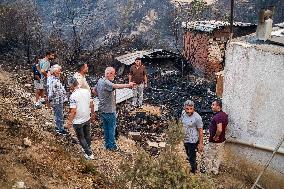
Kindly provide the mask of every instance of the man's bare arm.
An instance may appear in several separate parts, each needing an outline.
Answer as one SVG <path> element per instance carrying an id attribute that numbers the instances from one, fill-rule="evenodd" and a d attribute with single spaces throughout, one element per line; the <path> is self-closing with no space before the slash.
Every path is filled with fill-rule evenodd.
<path id="1" fill-rule="evenodd" d="M 91 120 L 94 124 L 96 117 L 96 115 L 94 107 L 94 102 L 92 99 L 90 102 L 91 116 Z"/>
<path id="2" fill-rule="evenodd" d="M 47 72 L 45 70 L 41 70 L 41 72 L 46 78 L 47 76 Z"/>
<path id="3" fill-rule="evenodd" d="M 201 152 L 202 152 L 204 147 L 203 140 L 203 128 L 198 128 L 199 138 L 198 151 Z"/>
<path id="4" fill-rule="evenodd" d="M 136 84 L 132 82 L 131 82 L 128 84 L 113 84 L 113 88 L 116 89 L 127 88 L 131 88 Z"/>
<path id="5" fill-rule="evenodd" d="M 148 79 L 147 75 L 144 75 L 144 83 L 147 88 L 148 81 Z"/>
<path id="6" fill-rule="evenodd" d="M 77 109 L 75 108 L 70 108 L 70 111 L 68 119 L 67 127 L 68 129 L 71 128 L 72 124 L 76 114 Z"/>
<path id="7" fill-rule="evenodd" d="M 222 130 L 222 123 L 218 123 L 220 124 L 217 124 L 217 128 L 215 136 L 214 135 L 213 140 L 218 141 L 219 139 L 220 134 L 221 136 Z"/>
<path id="8" fill-rule="evenodd" d="M 132 80 L 132 76 L 133 75 L 129 74 L 129 84 Z"/>

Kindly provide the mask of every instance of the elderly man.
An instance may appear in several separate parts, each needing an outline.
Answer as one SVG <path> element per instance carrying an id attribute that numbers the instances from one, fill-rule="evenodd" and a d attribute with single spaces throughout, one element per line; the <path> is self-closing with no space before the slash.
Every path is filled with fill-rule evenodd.
<path id="1" fill-rule="evenodd" d="M 64 128 L 63 123 L 64 125 L 63 108 L 63 103 L 68 100 L 67 99 L 66 93 L 65 89 L 60 80 L 61 70 L 61 65 L 60 67 L 57 63 L 56 65 L 52 66 L 51 70 L 52 74 L 53 75 L 49 77 L 48 91 L 48 95 L 47 100 L 48 98 L 48 104 L 50 104 L 53 109 L 54 113 L 56 126 L 55 129 L 58 134 L 61 134 L 66 135 L 67 133 Z"/>
<path id="2" fill-rule="evenodd" d="M 94 93 L 98 95 L 99 101 L 99 106 L 98 108 L 102 122 L 103 126 L 104 133 L 105 147 L 107 150 L 116 151 L 118 150 L 115 140 L 116 117 L 116 112 L 115 89 L 124 88 L 132 88 L 136 84 L 132 82 L 128 84 L 114 84 L 113 81 L 115 77 L 115 69 L 112 67 L 107 67 L 105 71 L 105 77 L 99 79 L 98 83 L 97 84 L 94 88 Z"/>
<path id="3" fill-rule="evenodd" d="M 219 172 L 219 167 L 223 157 L 224 153 L 224 144 L 226 139 L 225 136 L 225 131 L 228 124 L 228 115 L 224 112 L 222 110 L 222 102 L 219 100 L 215 100 L 212 104 L 211 108 L 214 113 L 209 129 L 210 134 L 209 141 L 208 145 L 206 145 L 205 150 L 205 159 L 206 171 L 217 175 Z"/>
<path id="4" fill-rule="evenodd" d="M 196 157 L 196 151 L 202 152 L 204 147 L 203 142 L 203 124 L 201 116 L 196 112 L 195 111 L 194 106 L 194 102 L 190 100 L 187 100 L 184 104 L 184 109 L 182 112 L 181 118 L 181 122 L 182 122 L 185 134 L 184 143 L 186 153 L 191 167 L 191 171 L 192 173 L 196 173 L 197 168 Z"/>
<path id="5" fill-rule="evenodd" d="M 133 89 L 133 100 L 132 105 L 136 107 L 137 106 L 142 106 L 143 100 L 143 93 L 144 87 L 147 87 L 147 73 L 144 65 L 142 65 L 141 58 L 139 58 L 139 57 L 135 59 L 135 64 L 131 66 L 129 76 L 129 82 L 133 82 L 137 84 Z M 138 105 L 137 102 L 137 98 L 138 100 Z"/>
<path id="6" fill-rule="evenodd" d="M 87 82 L 85 77 L 88 72 L 88 65 L 85 63 L 79 63 L 77 66 L 77 71 L 74 75 L 74 76 L 77 80 L 79 84 L 80 88 L 82 88 L 86 89 L 91 92 L 91 90 L 89 84 Z"/>
<path id="7" fill-rule="evenodd" d="M 94 156 L 91 149 L 91 136 L 90 132 L 91 128 L 90 123 L 90 118 L 93 123 L 95 120 L 95 116 L 94 107 L 93 103 L 91 99 L 91 94 L 89 90 L 80 87 L 80 86 L 76 78 L 70 78 L 69 83 L 70 89 L 72 93 L 70 97 L 70 112 L 67 125 L 68 130 L 73 125 L 74 130 L 75 130 L 77 137 L 84 152 L 84 157 L 88 160 L 93 160 Z"/>

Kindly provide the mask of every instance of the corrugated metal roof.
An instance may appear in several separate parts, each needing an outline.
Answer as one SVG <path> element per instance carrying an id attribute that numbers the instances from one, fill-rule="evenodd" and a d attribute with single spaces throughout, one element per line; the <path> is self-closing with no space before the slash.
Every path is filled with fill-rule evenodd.
<path id="1" fill-rule="evenodd" d="M 123 55 L 116 58 L 116 60 L 117 60 L 122 63 L 126 65 L 130 65 L 134 63 L 136 58 L 138 57 L 142 58 L 143 56 L 148 55 L 154 52 L 162 51 L 162 49 L 155 49 L 151 50 L 141 51 L 136 51 L 136 52 Z"/>
<path id="2" fill-rule="evenodd" d="M 133 97 L 133 93 L 132 89 L 126 88 L 122 89 L 117 89 L 115 90 L 116 94 L 116 104 L 120 103 L 124 101 Z M 98 111 L 99 100 L 96 96 L 96 98 L 94 98 L 95 111 Z"/>
<path id="3" fill-rule="evenodd" d="M 275 25 L 281 28 L 284 28 L 284 22 L 276 24 Z"/>
<path id="4" fill-rule="evenodd" d="M 218 21 L 214 20 L 210 20 L 208 21 L 198 21 L 182 22 L 182 27 L 186 29 L 188 29 L 205 32 L 211 32 L 216 29 L 220 29 L 230 25 L 230 23 L 228 22 Z M 248 23 L 238 22 L 234 22 L 233 25 L 237 27 L 244 27 L 253 25 L 254 24 Z"/>
<path id="5" fill-rule="evenodd" d="M 279 45 L 284 46 L 284 28 L 279 27 L 279 28 L 273 31 L 272 31 L 271 35 L 271 39 L 267 40 L 275 44 Z"/>
<path id="6" fill-rule="evenodd" d="M 284 36 L 284 29 L 279 29 L 271 32 L 271 36 L 275 36 L 279 37 Z"/>

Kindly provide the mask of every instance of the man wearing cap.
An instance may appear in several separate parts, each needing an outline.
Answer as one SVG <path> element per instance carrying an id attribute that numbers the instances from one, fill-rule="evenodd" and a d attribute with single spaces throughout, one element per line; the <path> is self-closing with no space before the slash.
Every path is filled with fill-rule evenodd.
<path id="1" fill-rule="evenodd" d="M 184 109 L 181 116 L 181 121 L 183 125 L 185 137 L 184 140 L 184 145 L 186 153 L 188 157 L 189 158 L 187 158 L 190 164 L 192 173 L 196 173 L 197 169 L 196 156 L 196 151 L 201 152 L 202 152 L 204 147 L 203 142 L 203 124 L 201 116 L 196 112 L 195 111 L 194 106 L 194 102 L 190 100 L 187 100 L 184 104 Z"/>
<path id="2" fill-rule="evenodd" d="M 80 88 L 82 88 L 87 89 L 90 93 L 91 91 L 90 87 L 86 80 L 86 77 L 85 77 L 88 72 L 88 65 L 85 63 L 79 63 L 77 66 L 77 71 L 74 75 L 74 78 L 76 78 L 79 84 Z"/>
<path id="3" fill-rule="evenodd" d="M 135 60 L 135 64 L 131 66 L 129 76 L 129 82 L 133 82 L 137 84 L 136 85 L 133 89 L 133 100 L 132 105 L 136 107 L 138 106 L 142 106 L 143 100 L 143 93 L 144 87 L 147 87 L 147 73 L 144 65 L 142 65 L 141 60 L 141 58 L 137 57 Z"/>
<path id="4" fill-rule="evenodd" d="M 56 128 L 55 126 L 55 131 L 59 134 L 61 134 L 66 135 L 67 133 L 64 128 L 63 106 L 63 103 L 68 100 L 67 99 L 66 92 L 64 87 L 60 79 L 61 72 L 61 68 L 62 67 L 57 64 L 55 64 L 55 65 L 51 67 L 51 71 L 52 75 L 49 77 L 48 86 L 48 93 L 47 97 L 48 101 L 48 105 L 49 103 L 53 109 L 55 118 Z"/>

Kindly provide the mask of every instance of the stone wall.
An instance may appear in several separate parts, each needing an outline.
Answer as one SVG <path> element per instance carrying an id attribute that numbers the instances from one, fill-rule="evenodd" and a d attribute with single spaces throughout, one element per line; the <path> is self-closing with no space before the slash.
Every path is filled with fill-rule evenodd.
<path id="1" fill-rule="evenodd" d="M 196 71 L 200 75 L 205 77 L 211 79 L 215 78 L 215 73 L 221 71 L 223 68 L 224 57 L 225 47 L 226 43 L 229 38 L 230 34 L 228 28 L 223 28 L 225 29 L 216 30 L 211 33 L 204 32 L 190 31 L 185 32 L 184 37 L 184 47 L 183 52 L 188 61 L 192 64 Z"/>

